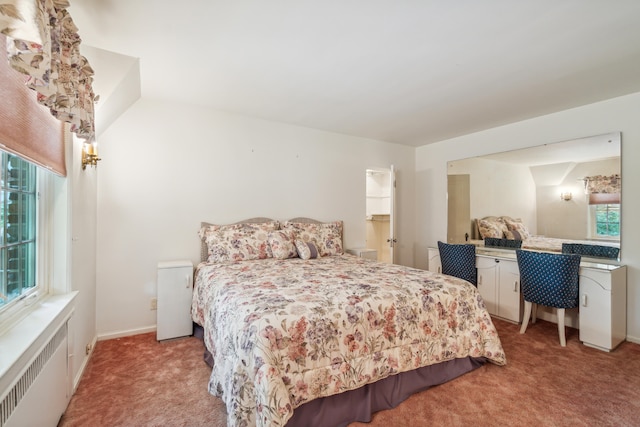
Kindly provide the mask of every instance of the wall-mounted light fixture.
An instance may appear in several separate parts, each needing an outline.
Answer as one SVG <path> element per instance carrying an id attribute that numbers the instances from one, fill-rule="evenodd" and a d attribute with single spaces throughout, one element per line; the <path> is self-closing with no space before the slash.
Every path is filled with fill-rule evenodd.
<path id="1" fill-rule="evenodd" d="M 561 192 L 560 195 L 561 200 L 568 201 L 572 200 L 572 193 L 570 192 Z"/>
<path id="2" fill-rule="evenodd" d="M 87 165 L 97 167 L 97 163 L 101 160 L 98 156 L 97 149 L 97 145 L 94 141 L 93 143 L 84 143 L 82 151 L 82 169 L 85 170 Z"/>

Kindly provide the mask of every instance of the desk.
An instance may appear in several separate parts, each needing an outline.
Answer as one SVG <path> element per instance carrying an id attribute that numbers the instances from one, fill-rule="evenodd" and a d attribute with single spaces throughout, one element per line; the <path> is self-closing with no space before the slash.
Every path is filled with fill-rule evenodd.
<path id="1" fill-rule="evenodd" d="M 579 275 L 579 306 L 577 320 L 567 323 L 579 329 L 580 339 L 585 345 L 607 351 L 612 350 L 626 339 L 626 284 L 627 268 L 623 265 L 586 260 L 581 263 Z M 476 251 L 476 266 L 478 270 L 478 289 L 490 314 L 503 319 L 518 323 L 522 322 L 523 310 L 523 302 L 520 290 L 518 266 L 514 250 L 484 249 Z M 438 248 L 428 248 L 429 262 L 428 270 L 441 274 L 441 264 Z M 558 322 L 555 318 L 544 317 L 544 312 L 539 318 Z"/>

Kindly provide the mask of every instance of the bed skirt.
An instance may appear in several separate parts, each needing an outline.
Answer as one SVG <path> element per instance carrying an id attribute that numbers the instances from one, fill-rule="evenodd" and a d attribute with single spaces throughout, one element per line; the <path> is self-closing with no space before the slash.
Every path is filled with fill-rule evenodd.
<path id="1" fill-rule="evenodd" d="M 370 422 L 373 413 L 383 410 L 394 408 L 413 394 L 436 385 L 442 384 L 481 366 L 487 361 L 484 357 L 477 358 L 468 357 L 448 361 L 387 377 L 376 382 L 347 392 L 310 401 L 295 409 L 292 417 L 287 423 L 287 427 L 330 426 L 346 426 L 353 422 Z M 213 366 L 213 360 L 211 354 L 204 348 L 204 360 L 209 366 Z M 194 323 L 194 336 L 202 338 L 202 327 Z"/>

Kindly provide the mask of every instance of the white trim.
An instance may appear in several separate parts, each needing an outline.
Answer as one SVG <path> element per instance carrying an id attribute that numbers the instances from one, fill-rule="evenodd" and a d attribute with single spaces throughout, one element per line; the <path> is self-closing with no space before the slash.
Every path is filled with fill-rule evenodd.
<path id="1" fill-rule="evenodd" d="M 125 330 L 111 333 L 103 334 L 98 334 L 97 340 L 100 341 L 129 336 L 137 335 L 147 333 L 156 332 L 157 329 L 155 325 L 149 326 L 141 328 Z"/>

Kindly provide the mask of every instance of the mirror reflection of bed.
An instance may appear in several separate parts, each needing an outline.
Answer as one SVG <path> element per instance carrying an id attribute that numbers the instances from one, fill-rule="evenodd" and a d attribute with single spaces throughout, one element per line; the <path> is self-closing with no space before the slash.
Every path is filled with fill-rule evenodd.
<path id="1" fill-rule="evenodd" d="M 621 144 L 621 133 L 614 133 L 588 137 L 517 150 L 448 162 L 448 243 L 472 242 L 480 246 L 484 245 L 483 236 L 478 233 L 477 220 L 489 217 L 509 217 L 520 221 L 532 238 L 549 240 L 552 244 L 548 249 L 537 247 L 532 249 L 560 251 L 561 241 L 619 247 L 621 230 L 619 226 L 621 170 L 620 166 Z M 597 180 L 603 180 L 609 186 L 604 189 L 598 187 Z M 604 191 L 608 194 L 593 194 Z"/>

